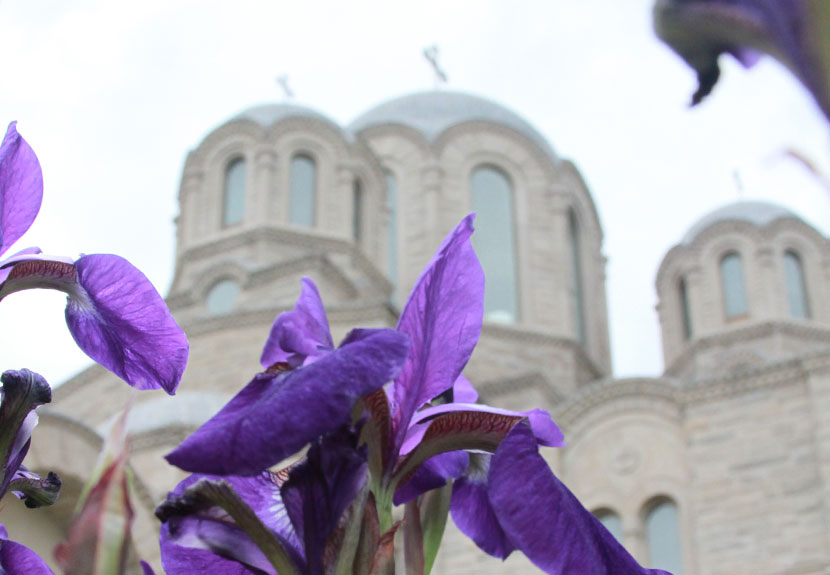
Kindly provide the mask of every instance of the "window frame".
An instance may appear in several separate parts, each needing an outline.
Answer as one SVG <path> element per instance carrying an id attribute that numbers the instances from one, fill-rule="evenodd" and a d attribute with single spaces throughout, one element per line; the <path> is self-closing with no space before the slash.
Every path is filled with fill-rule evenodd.
<path id="1" fill-rule="evenodd" d="M 318 162 L 314 154 L 304 149 L 292 153 L 289 160 L 288 179 L 288 223 L 294 226 L 307 229 L 311 229 L 317 227 L 318 213 L 317 205 L 318 197 L 318 187 L 319 173 Z M 309 222 L 304 221 L 300 221 L 299 217 L 295 217 L 295 209 L 298 204 L 295 199 L 300 192 L 295 188 L 295 182 L 298 181 L 295 177 L 295 166 L 297 161 L 307 161 L 311 168 L 310 199 L 308 207 L 311 213 Z"/>
<path id="2" fill-rule="evenodd" d="M 221 228 L 229 228 L 242 224 L 245 220 L 245 209 L 247 197 L 247 162 L 244 155 L 238 154 L 229 158 L 225 163 L 223 173 L 222 207 L 221 212 Z M 231 201 L 231 194 L 240 199 L 241 203 L 241 212 L 236 220 L 229 221 L 229 205 Z M 231 189 L 231 183 L 232 173 L 236 168 L 241 168 L 241 183 L 239 187 Z"/>

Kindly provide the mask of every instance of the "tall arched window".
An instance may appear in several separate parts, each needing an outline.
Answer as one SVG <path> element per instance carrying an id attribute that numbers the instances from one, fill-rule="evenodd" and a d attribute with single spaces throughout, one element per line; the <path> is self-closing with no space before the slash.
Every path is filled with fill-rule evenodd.
<path id="1" fill-rule="evenodd" d="M 679 529 L 679 519 L 676 504 L 669 498 L 658 498 L 647 506 L 648 511 L 645 519 L 646 535 L 649 557 L 649 567 L 667 570 L 674 575 L 682 575 L 683 571 L 682 553 Z"/>
<path id="2" fill-rule="evenodd" d="M 387 268 L 388 278 L 393 286 L 393 301 L 396 296 L 396 292 L 398 276 L 398 244 L 397 240 L 398 236 L 397 224 L 398 216 L 398 186 L 396 176 L 390 171 L 386 171 L 386 199 L 387 221 Z"/>
<path id="3" fill-rule="evenodd" d="M 788 301 L 791 316 L 798 318 L 810 318 L 805 280 L 801 260 L 797 253 L 791 250 L 787 250 L 784 255 L 784 266 Z"/>
<path id="4" fill-rule="evenodd" d="M 363 192 L 360 180 L 355 178 L 352 191 L 353 195 L 352 200 L 352 230 L 353 238 L 356 243 L 360 242 L 362 237 L 363 215 Z"/>
<path id="5" fill-rule="evenodd" d="M 244 216 L 245 200 L 245 181 L 246 177 L 245 162 L 243 158 L 237 158 L 228 164 L 225 173 L 223 207 L 222 223 L 225 226 L 233 225 L 242 221 Z"/>
<path id="6" fill-rule="evenodd" d="M 515 248 L 513 197 L 512 185 L 503 171 L 491 166 L 482 166 L 474 170 L 471 177 L 471 206 L 476 215 L 476 232 L 471 239 L 485 275 L 484 314 L 486 320 L 507 323 L 515 322 L 518 318 L 517 283 Z"/>
<path id="7" fill-rule="evenodd" d="M 306 227 L 312 227 L 314 223 L 315 211 L 316 173 L 316 166 L 314 160 L 306 154 L 297 154 L 291 158 L 290 175 L 290 223 Z"/>
<path id="8" fill-rule="evenodd" d="M 687 287 L 685 278 L 681 278 L 678 284 L 678 294 L 681 311 L 682 327 L 684 340 L 689 340 L 692 336 L 692 328 L 689 301 Z"/>
<path id="9" fill-rule="evenodd" d="M 725 315 L 730 318 L 747 314 L 748 307 L 741 256 L 735 252 L 730 252 L 721 259 L 720 268 Z"/>
<path id="10" fill-rule="evenodd" d="M 570 209 L 568 219 L 571 267 L 571 306 L 575 332 L 579 342 L 584 345 L 586 341 L 586 332 L 583 275 L 582 268 L 582 253 L 580 233 L 577 217 L 573 209 Z"/>
<path id="11" fill-rule="evenodd" d="M 619 515 L 612 510 L 605 508 L 594 510 L 593 514 L 614 537 L 618 542 L 622 543 L 622 523 Z"/>

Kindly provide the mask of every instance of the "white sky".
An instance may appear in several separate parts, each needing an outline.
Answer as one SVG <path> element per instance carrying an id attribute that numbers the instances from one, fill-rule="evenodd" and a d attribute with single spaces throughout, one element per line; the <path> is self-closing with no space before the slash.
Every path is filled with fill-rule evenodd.
<path id="1" fill-rule="evenodd" d="M 746 198 L 766 199 L 788 206 L 826 234 L 830 231 L 830 196 L 802 166 L 781 156 L 786 147 L 796 147 L 829 171 L 830 129 L 808 95 L 779 65 L 767 59 L 749 73 L 728 60 L 713 97 L 696 110 L 686 106 L 695 85 L 694 75 L 651 32 L 651 0 L 546 0 L 515 3 L 489 1 L 327 2 L 148 0 L 127 3 L 102 0 L 1 0 L 0 5 L 0 125 L 14 120 L 41 159 L 45 181 L 44 202 L 37 222 L 13 250 L 36 244 L 48 253 L 75 256 L 80 253 L 109 252 L 126 256 L 165 294 L 172 278 L 176 198 L 184 157 L 210 130 L 249 105 L 283 99 L 274 78 L 287 73 L 299 103 L 311 106 L 344 125 L 379 102 L 435 85 L 421 49 L 436 42 L 451 89 L 479 94 L 508 106 L 537 127 L 560 155 L 574 160 L 588 183 L 604 224 L 612 345 L 616 376 L 659 375 L 662 365 L 653 280 L 662 257 L 692 223 L 707 212 L 739 197 L 733 173 L 739 170 Z M 56 292 L 36 291 L 12 295 L 0 305 L 0 368 L 30 367 L 56 384 L 90 363 L 71 340 L 63 320 L 64 296 Z"/>

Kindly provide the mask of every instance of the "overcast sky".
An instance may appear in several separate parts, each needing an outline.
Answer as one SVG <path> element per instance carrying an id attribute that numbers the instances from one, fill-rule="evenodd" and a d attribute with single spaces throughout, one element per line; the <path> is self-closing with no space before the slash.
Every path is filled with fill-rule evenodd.
<path id="1" fill-rule="evenodd" d="M 0 124 L 15 121 L 42 161 L 45 182 L 44 203 L 36 223 L 15 247 L 38 245 L 47 253 L 76 256 L 80 253 L 109 252 L 125 256 L 145 272 L 164 295 L 172 279 L 176 198 L 184 156 L 213 128 L 250 105 L 283 99 L 276 77 L 287 73 L 298 103 L 313 107 L 343 125 L 384 100 L 434 87 L 432 72 L 420 53 L 425 46 L 437 44 L 450 89 L 474 93 L 506 105 L 538 128 L 560 156 L 574 160 L 590 187 L 604 227 L 614 371 L 616 376 L 657 375 L 663 370 L 653 283 L 661 258 L 702 214 L 740 197 L 774 201 L 789 207 L 826 234 L 830 229 L 830 196 L 801 165 L 782 156 L 785 149 L 795 147 L 829 172 L 830 130 L 807 93 L 777 63 L 767 60 L 748 72 L 728 60 L 713 97 L 695 110 L 686 107 L 696 81 L 684 64 L 655 38 L 650 26 L 652 0 L 548 0 L 514 3 L 489 1 L 325 2 L 150 0 L 129 3 L 100 0 L 0 0 Z M 63 321 L 64 296 L 56 292 L 36 291 L 12 295 L 0 305 L 0 367 L 30 367 L 56 384 L 91 363 L 73 344 Z"/>

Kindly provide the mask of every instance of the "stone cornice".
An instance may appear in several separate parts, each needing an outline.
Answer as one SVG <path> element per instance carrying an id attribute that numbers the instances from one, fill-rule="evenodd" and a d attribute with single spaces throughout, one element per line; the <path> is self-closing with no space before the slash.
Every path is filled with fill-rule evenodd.
<path id="1" fill-rule="evenodd" d="M 573 427 L 579 422 L 585 419 L 590 412 L 605 404 L 614 403 L 622 401 L 627 402 L 630 409 L 632 401 L 652 404 L 656 401 L 671 409 L 675 413 L 679 412 L 681 404 L 679 395 L 680 391 L 674 382 L 665 378 L 631 378 L 620 380 L 603 379 L 582 387 L 576 394 L 565 402 L 554 407 L 555 420 L 564 427 Z"/>
<path id="2" fill-rule="evenodd" d="M 491 380 L 480 383 L 476 381 L 475 386 L 481 397 L 480 401 L 484 403 L 490 403 L 490 398 L 497 398 L 501 396 L 508 395 L 529 389 L 538 389 L 542 391 L 550 405 L 555 405 L 564 401 L 565 396 L 559 391 L 553 387 L 543 374 L 534 371 L 526 373 L 510 379 Z"/>
<path id="3" fill-rule="evenodd" d="M 369 277 L 384 289 L 391 293 L 391 285 L 385 276 L 364 253 L 361 248 L 350 241 L 317 232 L 313 230 L 301 230 L 272 226 L 259 226 L 230 235 L 218 238 L 190 248 L 178 254 L 171 293 L 171 300 L 176 302 L 184 288 L 180 285 L 182 281 L 182 269 L 186 262 L 217 258 L 217 254 L 236 249 L 244 248 L 257 243 L 262 243 L 296 247 L 308 250 L 312 255 L 329 254 L 349 255 L 350 262 L 356 269 Z M 280 262 L 275 262 L 264 269 L 284 264 Z"/>
<path id="4" fill-rule="evenodd" d="M 665 369 L 665 374 L 669 376 L 676 376 L 687 362 L 691 361 L 695 354 L 711 349 L 733 344 L 737 341 L 750 341 L 774 335 L 786 335 L 813 340 L 830 345 L 830 328 L 811 321 L 768 320 L 730 329 L 693 339 L 678 356 L 672 364 Z"/>
<path id="5" fill-rule="evenodd" d="M 194 336 L 231 329 L 249 327 L 255 325 L 265 325 L 269 327 L 279 313 L 287 311 L 294 306 L 273 306 L 256 310 L 235 312 L 227 315 L 198 319 L 181 323 L 182 327 L 188 335 Z M 396 313 L 387 302 L 378 300 L 373 302 L 362 301 L 352 305 L 327 306 L 326 311 L 330 324 L 353 323 L 356 327 L 361 323 L 379 323 L 387 325 L 393 325 L 397 317 Z M 264 339 L 267 335 L 267 329 L 263 334 Z"/>
<path id="6" fill-rule="evenodd" d="M 809 373 L 830 370 L 830 356 L 825 352 L 817 352 L 800 358 L 767 365 L 728 376 L 705 379 L 692 383 L 685 383 L 669 377 L 596 381 L 582 388 L 573 396 L 562 403 L 554 406 L 555 419 L 564 427 L 574 427 L 586 421 L 590 413 L 605 405 L 614 405 L 613 412 L 620 413 L 637 410 L 640 403 L 648 410 L 653 409 L 655 401 L 662 405 L 661 414 L 671 413 L 673 417 L 681 417 L 688 406 L 726 398 L 738 397 L 755 391 L 802 383 Z"/>
<path id="7" fill-rule="evenodd" d="M 583 348 L 570 338 L 543 332 L 537 329 L 528 326 L 485 322 L 482 328 L 482 336 L 495 338 L 527 345 L 553 347 L 566 350 L 574 354 L 579 366 L 586 370 L 595 379 L 602 376 L 602 371 L 587 354 Z"/>

